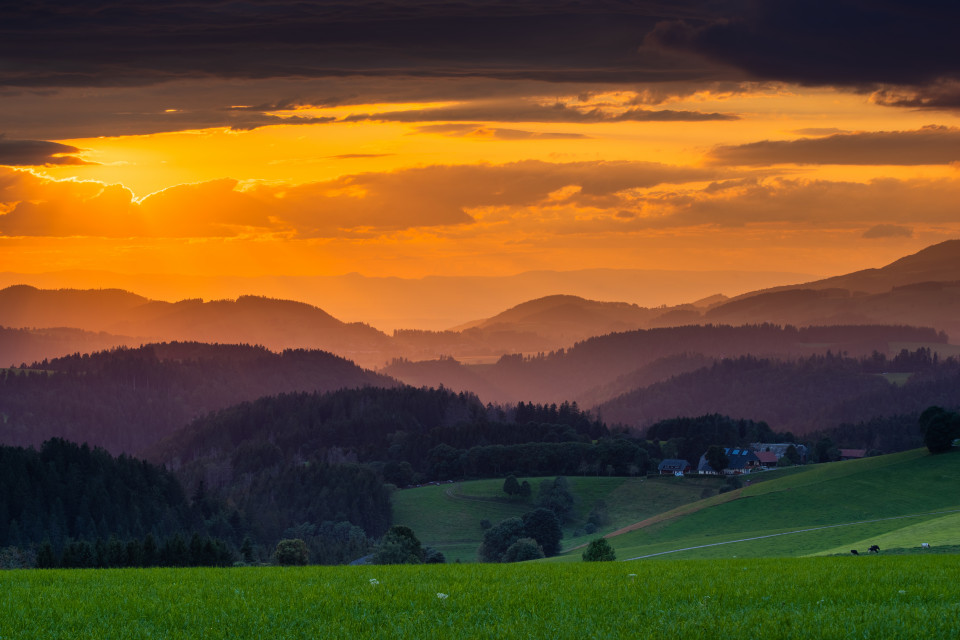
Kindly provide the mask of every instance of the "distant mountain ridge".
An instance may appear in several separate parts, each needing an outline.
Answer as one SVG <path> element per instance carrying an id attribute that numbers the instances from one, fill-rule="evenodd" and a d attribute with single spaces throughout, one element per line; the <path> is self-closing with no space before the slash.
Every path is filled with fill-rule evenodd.
<path id="1" fill-rule="evenodd" d="M 572 296 L 548 296 L 520 304 L 490 318 L 457 327 L 535 333 L 555 339 L 578 340 L 611 332 L 704 323 L 749 324 L 768 322 L 784 325 L 884 324 L 929 326 L 960 338 L 960 240 L 947 240 L 884 266 L 810 282 L 754 291 L 731 298 L 719 295 L 691 303 L 666 307 L 646 308 L 624 303 L 594 301 Z"/>
<path id="2" fill-rule="evenodd" d="M 593 300 L 570 294 L 551 295 L 523 302 L 486 319 L 476 320 L 447 331 L 397 330 L 391 337 L 366 324 L 343 322 L 320 308 L 306 303 L 255 296 L 241 296 L 234 300 L 161 302 L 118 289 L 86 290 L 44 290 L 20 284 L 0 290 L 0 327 L 46 329 L 64 326 L 100 334 L 97 341 L 76 335 L 77 350 L 115 345 L 132 345 L 166 340 L 258 344 L 277 351 L 289 348 L 311 348 L 332 352 L 367 367 L 380 367 L 397 358 L 423 361 L 452 356 L 462 362 L 494 362 L 504 354 L 533 354 L 565 348 L 592 337 L 635 330 L 699 324 L 862 325 L 880 324 L 926 326 L 960 337 L 960 240 L 949 240 L 881 267 L 792 286 L 757 291 L 729 299 L 719 294 L 686 304 L 650 308 L 623 302 Z M 23 334 L 8 334 L 0 344 L 0 365 L 15 364 L 22 353 L 38 354 L 37 360 L 63 355 L 66 342 Z"/>
<path id="3" fill-rule="evenodd" d="M 70 327 L 92 332 L 104 332 L 131 337 L 118 340 L 117 346 L 133 342 L 194 341 L 213 343 L 258 344 L 275 351 L 293 348 L 319 349 L 332 352 L 368 366 L 381 365 L 390 351 L 390 338 L 365 324 L 341 322 L 323 310 L 305 303 L 252 296 L 242 296 L 235 300 L 184 300 L 174 303 L 150 300 L 129 292 L 117 290 L 42 290 L 19 284 L 0 291 L 0 327 Z M 0 363 L 7 364 L 8 357 L 0 351 Z"/>

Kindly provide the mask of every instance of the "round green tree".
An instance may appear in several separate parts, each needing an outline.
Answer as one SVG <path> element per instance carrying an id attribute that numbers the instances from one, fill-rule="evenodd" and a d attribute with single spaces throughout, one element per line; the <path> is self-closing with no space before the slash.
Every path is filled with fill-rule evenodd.
<path id="1" fill-rule="evenodd" d="M 503 562 L 520 562 L 524 561 L 544 558 L 545 556 L 543 549 L 533 538 L 521 538 L 508 547 L 502 558 Z"/>
<path id="2" fill-rule="evenodd" d="M 611 561 L 615 560 L 615 552 L 613 548 L 605 538 L 599 538 L 590 542 L 588 548 L 582 555 L 583 561 Z"/>
<path id="3" fill-rule="evenodd" d="M 425 553 L 421 543 L 411 528 L 401 525 L 394 525 L 388 530 L 374 554 L 373 564 L 418 564 L 425 561 Z"/>
<path id="4" fill-rule="evenodd" d="M 560 552 L 560 541 L 563 536 L 559 519 L 553 511 L 545 508 L 539 508 L 522 516 L 525 536 L 534 539 L 542 548 L 545 556 L 554 556 Z"/>

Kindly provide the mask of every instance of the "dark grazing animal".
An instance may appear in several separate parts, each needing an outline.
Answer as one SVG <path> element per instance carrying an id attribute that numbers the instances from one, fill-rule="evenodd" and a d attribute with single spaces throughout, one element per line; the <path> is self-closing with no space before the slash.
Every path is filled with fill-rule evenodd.
<path id="1" fill-rule="evenodd" d="M 869 551 L 872 553 L 879 553 L 880 549 L 878 545 L 875 544 L 869 547 Z"/>
<path id="2" fill-rule="evenodd" d="M 856 556 L 859 555 L 858 551 L 855 549 L 854 549 L 850 551 L 851 554 Z"/>

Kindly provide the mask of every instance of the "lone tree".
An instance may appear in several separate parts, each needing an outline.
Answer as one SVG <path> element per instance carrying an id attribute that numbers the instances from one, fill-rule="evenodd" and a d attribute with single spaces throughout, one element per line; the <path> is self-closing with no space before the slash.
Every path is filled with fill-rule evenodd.
<path id="1" fill-rule="evenodd" d="M 288 566 L 293 565 L 306 565 L 309 560 L 309 552 L 306 543 L 301 539 L 285 539 L 279 541 L 274 552 L 274 557 L 277 564 Z"/>
<path id="2" fill-rule="evenodd" d="M 558 554 L 560 550 L 560 541 L 563 535 L 559 520 L 554 512 L 545 508 L 539 508 L 523 515 L 522 520 L 526 537 L 534 539 L 542 549 L 542 553 L 546 556 L 553 556 Z"/>
<path id="3" fill-rule="evenodd" d="M 510 496 L 515 496 L 520 494 L 521 490 L 521 486 L 516 476 L 511 474 L 505 480 L 503 486 L 503 491 Z"/>
<path id="4" fill-rule="evenodd" d="M 416 564 L 423 563 L 426 555 L 420 541 L 419 541 L 411 528 L 401 525 L 394 525 L 385 534 L 373 557 L 373 564 Z"/>
<path id="5" fill-rule="evenodd" d="M 582 555 L 583 561 L 611 561 L 615 560 L 615 552 L 613 548 L 606 539 L 601 537 L 590 542 L 588 548 Z"/>
<path id="6" fill-rule="evenodd" d="M 705 456 L 707 463 L 718 473 L 722 473 L 724 469 L 726 469 L 730 462 L 728 457 L 725 452 L 724 448 L 718 445 L 711 445 L 707 450 Z"/>

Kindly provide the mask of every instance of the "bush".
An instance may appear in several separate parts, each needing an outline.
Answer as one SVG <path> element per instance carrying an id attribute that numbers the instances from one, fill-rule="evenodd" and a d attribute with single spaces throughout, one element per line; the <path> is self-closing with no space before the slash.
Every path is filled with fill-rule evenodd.
<path id="1" fill-rule="evenodd" d="M 615 551 L 605 538 L 599 538 L 590 542 L 588 548 L 582 555 L 583 561 L 611 561 L 615 560 Z"/>
<path id="2" fill-rule="evenodd" d="M 274 554 L 274 558 L 277 564 L 286 566 L 297 565 L 306 565 L 309 560 L 309 552 L 306 543 L 301 539 L 285 539 L 278 542 Z"/>
<path id="3" fill-rule="evenodd" d="M 401 525 L 394 525 L 387 531 L 375 553 L 372 562 L 376 564 L 418 564 L 425 561 L 425 551 L 411 528 Z"/>
<path id="4" fill-rule="evenodd" d="M 442 564 L 446 562 L 444 554 L 438 550 L 427 546 L 424 550 L 424 563 L 431 564 Z"/>
<path id="5" fill-rule="evenodd" d="M 533 538 L 521 538 L 512 544 L 506 551 L 503 556 L 503 562 L 520 562 L 524 561 L 544 558 L 545 556 L 543 549 Z"/>

